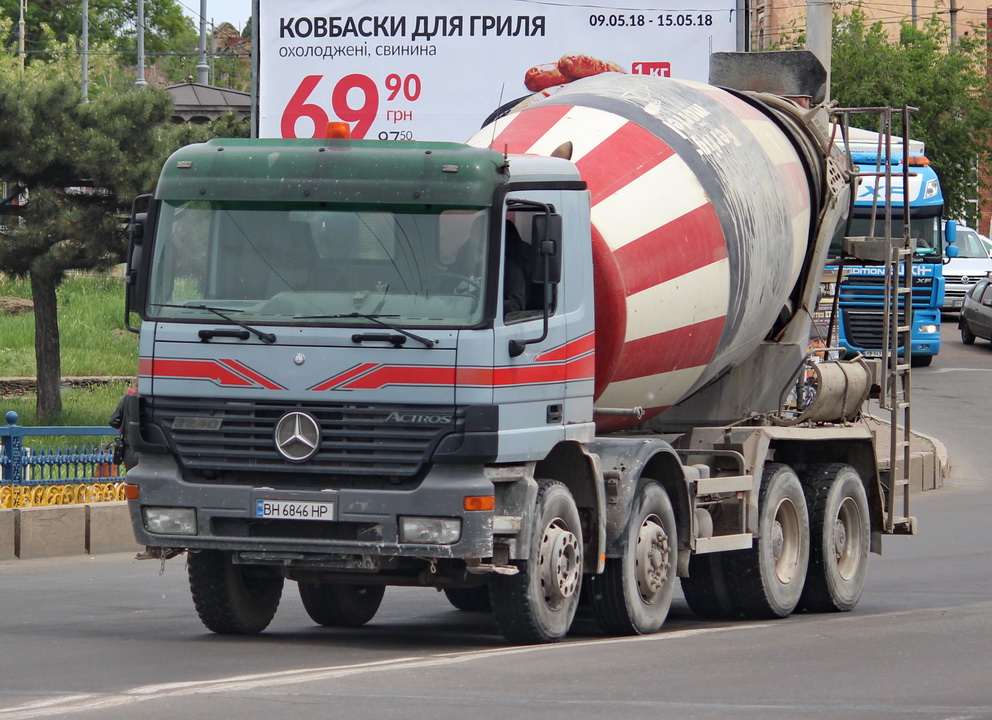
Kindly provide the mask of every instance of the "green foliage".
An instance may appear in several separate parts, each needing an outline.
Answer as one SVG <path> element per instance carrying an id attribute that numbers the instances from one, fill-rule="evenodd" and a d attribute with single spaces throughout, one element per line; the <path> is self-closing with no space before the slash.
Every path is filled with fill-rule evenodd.
<path id="1" fill-rule="evenodd" d="M 927 155 L 941 178 L 948 216 L 965 217 L 975 209 L 972 201 L 978 194 L 977 166 L 992 160 L 992 111 L 989 106 L 990 84 L 985 72 L 986 53 L 985 32 L 977 26 L 949 49 L 949 28 L 936 14 L 920 27 L 914 28 L 908 20 L 902 22 L 898 39 L 892 41 L 880 22 L 869 23 L 864 11 L 856 8 L 846 15 L 834 15 L 831 96 L 839 106 L 848 108 L 889 106 L 898 109 L 906 105 L 919 109 L 910 117 L 910 136 L 926 143 Z M 873 131 L 879 131 L 878 115 L 854 115 L 851 124 Z M 798 34 L 786 44 L 797 48 L 803 37 Z M 902 130 L 898 117 L 892 132 L 901 134 Z"/>
<path id="2" fill-rule="evenodd" d="M 81 34 L 82 23 L 81 2 L 66 3 L 61 0 L 29 0 L 25 16 L 25 47 L 32 59 L 41 51 L 50 51 L 49 39 L 78 38 Z M 180 4 L 174 0 L 156 0 L 145 4 L 145 49 L 150 54 L 181 49 L 188 51 L 196 47 L 197 34 L 192 21 L 183 14 Z M 116 51 L 133 51 L 136 41 L 137 9 L 134 0 L 92 0 L 90 4 L 89 37 L 91 44 L 104 44 Z M 20 15 L 20 0 L 0 0 L 0 16 L 13 21 L 15 29 Z M 16 36 L 4 34 L 16 46 Z"/>
<path id="3" fill-rule="evenodd" d="M 113 382 L 103 385 L 98 385 L 88 388 L 74 388 L 62 390 L 64 408 L 58 424 L 66 426 L 98 426 L 107 425 L 110 417 L 128 387 L 127 382 Z M 35 407 L 35 399 L 33 393 L 19 396 L 4 398 L 0 407 L 4 414 L 12 410 L 18 414 L 18 425 L 26 427 L 48 424 L 47 420 L 38 417 Z M 108 437 L 92 438 L 74 436 L 61 439 L 45 438 L 44 443 L 53 445 L 68 444 L 107 443 Z M 38 442 L 29 440 L 26 444 L 31 445 Z"/>

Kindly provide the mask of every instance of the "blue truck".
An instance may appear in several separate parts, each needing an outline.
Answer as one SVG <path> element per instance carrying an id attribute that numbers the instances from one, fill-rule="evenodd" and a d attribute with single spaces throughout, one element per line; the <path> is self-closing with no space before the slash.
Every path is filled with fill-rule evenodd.
<path id="1" fill-rule="evenodd" d="M 903 168 L 903 153 L 894 149 L 888 172 L 877 151 L 862 150 L 852 143 L 851 156 L 861 180 L 854 204 L 848 236 L 880 237 L 884 235 L 886 176 L 891 177 L 891 237 L 903 238 L 905 225 L 904 170 L 908 170 L 910 236 L 916 243 L 912 271 L 912 323 L 910 356 L 912 366 L 929 366 L 940 349 L 940 309 L 944 302 L 945 287 L 942 269 L 946 246 L 954 241 L 954 221 L 943 221 L 944 200 L 939 179 L 919 143 L 911 141 L 907 168 Z M 840 286 L 839 313 L 835 342 L 851 357 L 859 353 L 866 357 L 881 357 L 883 350 L 883 325 L 885 298 L 885 267 L 878 265 L 846 265 Z M 839 258 L 840 233 L 831 249 L 833 255 Z M 837 265 L 828 267 L 827 273 L 837 274 Z"/>

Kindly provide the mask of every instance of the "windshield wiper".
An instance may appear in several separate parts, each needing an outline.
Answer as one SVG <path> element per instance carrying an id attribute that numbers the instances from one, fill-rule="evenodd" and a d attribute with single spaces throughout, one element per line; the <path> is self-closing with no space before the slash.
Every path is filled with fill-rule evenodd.
<path id="1" fill-rule="evenodd" d="M 153 304 L 158 307 L 165 307 L 183 309 L 191 309 L 204 310 L 215 314 L 225 320 L 240 327 L 259 338 L 263 342 L 269 344 L 275 343 L 277 338 L 273 333 L 264 332 L 232 317 L 226 313 L 238 313 L 243 311 L 239 309 L 224 308 L 220 309 L 202 304 Z"/>
<path id="2" fill-rule="evenodd" d="M 393 324 L 385 322 L 380 318 L 387 317 L 398 317 L 398 315 L 378 315 L 354 312 L 342 314 L 294 316 L 294 319 L 362 319 L 371 321 L 419 342 L 432 349 L 438 342 L 413 333 Z"/>

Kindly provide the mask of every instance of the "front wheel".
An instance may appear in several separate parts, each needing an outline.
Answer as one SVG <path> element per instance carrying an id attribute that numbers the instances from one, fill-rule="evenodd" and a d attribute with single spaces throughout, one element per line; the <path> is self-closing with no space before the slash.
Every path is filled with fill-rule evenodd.
<path id="1" fill-rule="evenodd" d="M 776 463 L 766 463 L 759 496 L 759 534 L 751 549 L 728 553 L 726 578 L 732 604 L 737 612 L 747 618 L 774 618 L 787 616 L 797 607 L 804 585 L 810 550 L 809 520 L 803 488 L 796 474 L 789 466 Z"/>
<path id="2" fill-rule="evenodd" d="M 968 345 L 973 345 L 976 340 L 976 336 L 970 329 L 965 320 L 960 321 L 960 333 L 963 344 Z"/>
<path id="3" fill-rule="evenodd" d="M 202 550 L 189 553 L 187 566 L 192 598 L 200 620 L 211 631 L 222 634 L 256 634 L 265 629 L 273 618 L 280 601 L 284 583 L 281 573 L 276 569 L 264 566 L 234 564 L 231 553 L 214 550 Z"/>
<path id="4" fill-rule="evenodd" d="M 850 611 L 858 604 L 866 580 L 870 542 L 870 528 L 869 511 L 864 485 L 857 471 L 849 465 L 833 464 L 815 467 L 804 483 L 810 516 L 811 538 L 811 551 L 808 575 L 799 605 L 800 609 L 815 612 Z"/>
<path id="5" fill-rule="evenodd" d="M 652 482 L 644 486 L 632 509 L 625 534 L 622 557 L 608 559 L 603 574 L 591 579 L 591 597 L 594 614 L 599 625 L 607 633 L 622 635 L 645 634 L 656 632 L 662 627 L 670 609 L 675 582 L 678 556 L 678 540 L 674 513 L 667 492 L 656 483 Z"/>
<path id="6" fill-rule="evenodd" d="M 385 585 L 345 584 L 317 584 L 299 581 L 299 592 L 304 608 L 311 619 L 318 624 L 329 627 L 360 627 L 372 620 L 379 608 L 385 592 Z"/>
<path id="7" fill-rule="evenodd" d="M 929 367 L 932 363 L 933 359 L 933 355 L 911 355 L 910 362 L 912 367 Z"/>
<path id="8" fill-rule="evenodd" d="M 490 580 L 490 595 L 493 612 L 502 633 L 508 641 L 521 644 L 556 642 L 565 637 L 574 618 L 580 595 L 583 565 L 583 539 L 578 511 L 571 493 L 560 482 L 541 480 L 533 515 L 528 559 L 517 563 L 517 575 L 495 575 Z"/>
<path id="9" fill-rule="evenodd" d="M 453 607 L 459 610 L 471 612 L 489 612 L 491 608 L 489 589 L 487 583 L 477 587 L 465 588 L 451 587 L 443 590 L 446 597 Z"/>

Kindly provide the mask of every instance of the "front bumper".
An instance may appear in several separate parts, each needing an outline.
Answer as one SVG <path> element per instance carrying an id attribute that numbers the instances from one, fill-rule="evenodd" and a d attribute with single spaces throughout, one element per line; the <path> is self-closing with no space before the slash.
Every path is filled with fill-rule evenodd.
<path id="1" fill-rule="evenodd" d="M 173 456 L 143 453 L 140 462 L 128 472 L 128 482 L 138 486 L 139 499 L 128 502 L 137 541 L 150 547 L 185 549 L 214 549 L 312 559 L 324 565 L 367 570 L 378 570 L 385 558 L 450 558 L 482 560 L 493 556 L 493 511 L 466 511 L 463 506 L 466 496 L 494 495 L 494 483 L 485 477 L 482 465 L 435 465 L 417 487 L 391 490 L 350 489 L 296 490 L 186 481 Z M 399 524 L 401 516 L 458 518 L 461 528 L 459 540 L 447 545 L 400 543 Z M 254 515 L 259 500 L 290 501 L 300 503 L 334 503 L 335 511 L 333 521 L 259 519 Z M 196 535 L 176 535 L 149 532 L 142 509 L 148 507 L 188 507 L 196 510 Z"/>

